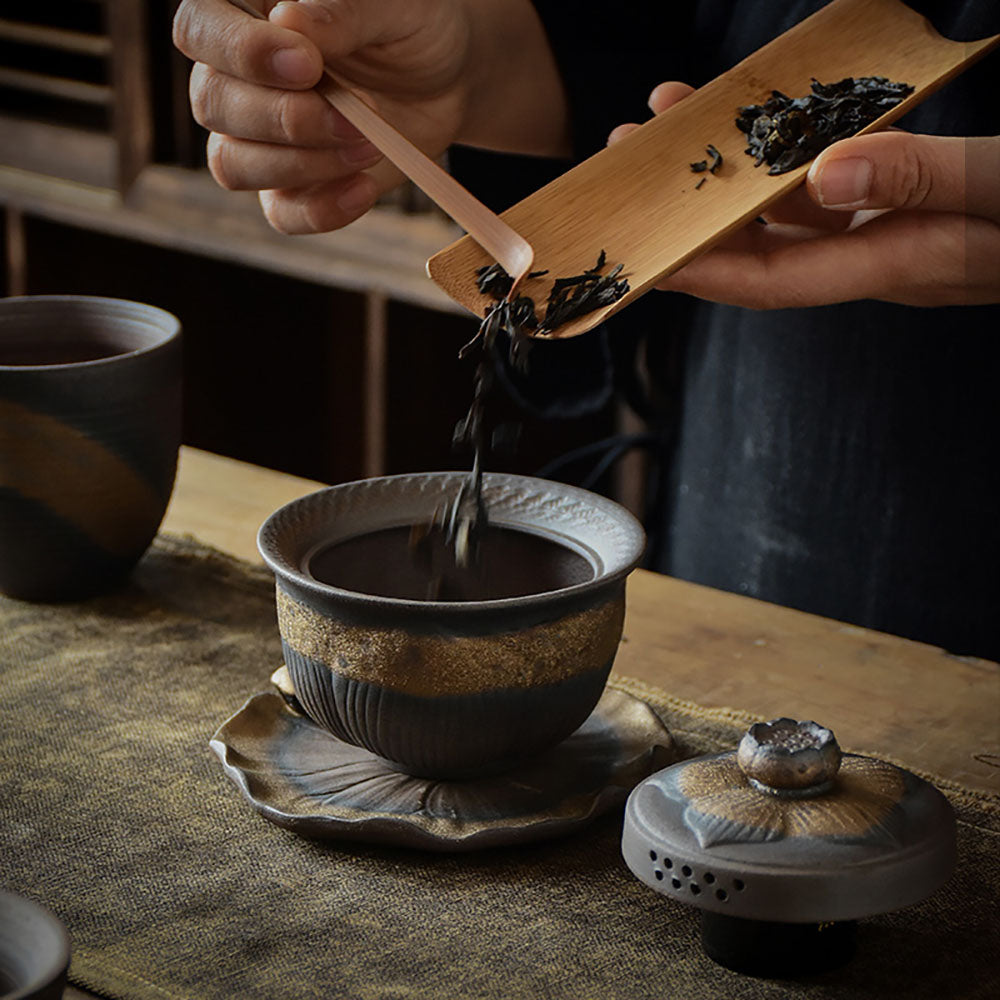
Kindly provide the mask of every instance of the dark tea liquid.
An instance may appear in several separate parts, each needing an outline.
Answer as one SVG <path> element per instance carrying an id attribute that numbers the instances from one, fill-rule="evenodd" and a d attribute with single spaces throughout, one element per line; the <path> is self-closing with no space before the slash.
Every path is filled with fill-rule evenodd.
<path id="1" fill-rule="evenodd" d="M 387 529 L 335 543 L 316 552 L 309 561 L 308 572 L 317 580 L 352 592 L 409 600 L 472 601 L 494 600 L 557 590 L 593 579 L 593 565 L 582 555 L 556 542 L 529 533 L 488 525 L 482 534 L 477 565 L 465 567 L 456 566 L 454 552 L 441 533 L 434 533 L 414 548 L 409 527 Z"/>

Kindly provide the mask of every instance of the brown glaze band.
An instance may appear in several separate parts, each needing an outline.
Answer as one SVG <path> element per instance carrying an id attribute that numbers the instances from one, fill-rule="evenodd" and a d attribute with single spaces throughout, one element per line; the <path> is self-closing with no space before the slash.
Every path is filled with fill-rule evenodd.
<path id="1" fill-rule="evenodd" d="M 97 546 L 114 556 L 133 557 L 145 548 L 163 513 L 166 501 L 124 460 L 93 438 L 53 417 L 8 400 L 0 399 L 0 452 L 6 459 L 0 470 L 0 486 L 42 504 L 78 529 Z"/>
<path id="2" fill-rule="evenodd" d="M 523 689 L 556 682 L 607 665 L 613 659 L 620 639 L 624 617 L 624 597 L 526 629 L 486 635 L 416 634 L 399 628 L 355 627 L 322 615 L 294 599 L 278 585 L 276 600 L 279 630 L 284 641 L 301 655 L 325 664 L 342 676 L 414 695 L 427 696 L 465 694 L 506 688 Z"/>

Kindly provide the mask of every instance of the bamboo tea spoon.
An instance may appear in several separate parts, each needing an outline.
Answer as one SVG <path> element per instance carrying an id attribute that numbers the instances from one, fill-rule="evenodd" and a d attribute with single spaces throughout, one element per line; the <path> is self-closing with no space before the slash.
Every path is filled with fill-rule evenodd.
<path id="1" fill-rule="evenodd" d="M 490 260 L 499 262 L 517 283 L 531 269 L 533 250 L 529 243 L 384 119 L 355 93 L 341 85 L 327 69 L 315 89 L 405 175 L 468 233 Z M 268 19 L 247 0 L 227 0 L 234 6 L 260 20 Z"/>
<path id="2" fill-rule="evenodd" d="M 764 102 L 775 88 L 792 97 L 808 95 L 812 78 L 829 84 L 847 77 L 881 76 L 912 85 L 913 93 L 861 132 L 883 129 L 996 46 L 1000 36 L 961 44 L 942 38 L 923 17 L 897 0 L 835 0 L 611 147 L 601 151 L 503 213 L 503 218 L 532 243 L 536 266 L 549 274 L 524 281 L 518 290 L 543 307 L 555 277 L 576 275 L 593 266 L 600 250 L 606 251 L 609 267 L 622 262 L 631 290 L 616 302 L 562 325 L 550 335 L 559 338 L 581 334 L 639 297 L 655 283 L 746 224 L 804 180 L 809 163 L 773 177 L 744 153 L 747 138 L 733 124 L 739 107 Z M 490 301 L 479 293 L 474 279 L 476 269 L 490 260 L 466 238 L 435 254 L 427 263 L 431 278 L 453 298 L 480 316 Z M 713 174 L 692 172 L 691 163 L 706 159 L 706 145 L 713 144 L 723 156 L 723 165 Z"/>

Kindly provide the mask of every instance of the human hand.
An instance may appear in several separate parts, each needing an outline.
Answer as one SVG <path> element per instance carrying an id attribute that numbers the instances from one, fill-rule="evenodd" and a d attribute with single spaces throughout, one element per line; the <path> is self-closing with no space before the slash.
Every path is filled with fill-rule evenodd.
<path id="1" fill-rule="evenodd" d="M 254 0 L 271 20 L 260 22 L 223 0 L 183 0 L 174 21 L 175 45 L 195 62 L 189 88 L 194 118 L 211 132 L 208 144 L 208 165 L 218 184 L 232 190 L 257 190 L 268 222 L 287 234 L 339 229 L 368 210 L 379 195 L 401 179 L 368 141 L 314 90 L 326 63 L 347 82 L 361 89 L 389 121 L 405 121 L 408 137 L 434 156 L 452 141 L 461 120 L 468 25 L 462 5 L 452 0 L 382 0 L 365 4 L 326 0 L 285 3 Z"/>
<path id="2" fill-rule="evenodd" d="M 285 233 L 314 233 L 343 227 L 369 210 L 379 195 L 403 179 L 362 135 L 312 89 L 327 65 L 342 81 L 363 94 L 383 116 L 430 156 L 439 155 L 454 141 L 540 153 L 561 151 L 546 144 L 567 143 L 565 103 L 555 64 L 530 0 L 300 0 L 296 2 L 253 1 L 270 19 L 259 21 L 224 0 L 182 0 L 174 21 L 174 45 L 195 62 L 189 87 L 194 118 L 210 131 L 207 163 L 218 184 L 233 190 L 258 190 L 264 213 L 273 227 Z"/>
<path id="3" fill-rule="evenodd" d="M 812 306 L 869 298 L 916 306 L 1000 303 L 1000 137 L 960 138 L 915 135 L 895 130 L 844 139 L 821 153 L 809 168 L 806 183 L 763 213 L 769 225 L 752 224 L 660 282 L 657 287 L 724 303 L 759 309 Z M 659 114 L 693 91 L 677 82 L 658 86 L 650 96 L 650 109 Z M 615 142 L 637 125 L 624 125 L 612 132 L 608 142 Z"/>

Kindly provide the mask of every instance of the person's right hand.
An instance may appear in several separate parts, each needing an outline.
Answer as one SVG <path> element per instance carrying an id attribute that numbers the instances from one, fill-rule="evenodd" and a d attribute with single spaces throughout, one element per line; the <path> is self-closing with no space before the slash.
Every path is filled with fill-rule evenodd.
<path id="1" fill-rule="evenodd" d="M 174 43 L 195 62 L 189 91 L 195 119 L 210 131 L 207 162 L 217 183 L 232 190 L 259 190 L 264 213 L 274 228 L 289 233 L 325 231 L 346 225 L 369 209 L 379 194 L 400 179 L 385 164 L 372 171 L 381 158 L 377 150 L 313 89 L 326 62 L 344 80 L 364 92 L 386 119 L 404 125 L 407 136 L 432 156 L 441 153 L 457 135 L 464 115 L 470 30 L 464 6 L 456 0 L 303 0 L 297 3 L 256 1 L 271 21 L 256 20 L 224 0 L 182 0 L 174 21 Z"/>
<path id="2" fill-rule="evenodd" d="M 274 228 L 286 233 L 320 232 L 343 227 L 369 210 L 378 195 L 402 179 L 369 142 L 312 89 L 322 74 L 324 63 L 428 155 L 438 156 L 454 141 L 541 155 L 567 152 L 568 119 L 562 85 L 543 30 L 530 0 L 301 0 L 294 2 L 251 0 L 270 16 L 268 23 L 254 18 L 224 0 L 182 0 L 174 21 L 174 44 L 195 62 L 189 87 L 194 118 L 209 130 L 208 162 L 216 182 L 229 189 L 258 190 L 265 215 Z"/>

